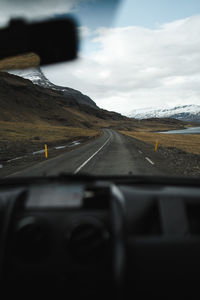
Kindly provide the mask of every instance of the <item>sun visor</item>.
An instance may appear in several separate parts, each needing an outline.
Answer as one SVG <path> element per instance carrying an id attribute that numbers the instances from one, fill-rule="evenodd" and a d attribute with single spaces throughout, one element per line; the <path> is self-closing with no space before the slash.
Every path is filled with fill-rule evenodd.
<path id="1" fill-rule="evenodd" d="M 22 19 L 11 20 L 9 26 L 0 30 L 0 39 L 1 43 L 0 50 L 0 65 L 2 60 L 7 60 L 12 59 L 12 57 L 27 55 L 31 53 L 35 53 L 36 61 L 41 65 L 47 65 L 62 62 L 71 61 L 77 57 L 78 47 L 78 39 L 75 21 L 71 18 L 55 19 L 34 23 L 29 23 Z"/>

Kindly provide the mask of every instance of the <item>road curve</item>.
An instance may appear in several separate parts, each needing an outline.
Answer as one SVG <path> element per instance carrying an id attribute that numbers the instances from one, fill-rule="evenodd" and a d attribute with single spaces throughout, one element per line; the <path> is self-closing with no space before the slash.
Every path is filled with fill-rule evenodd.
<path id="1" fill-rule="evenodd" d="M 139 150 L 135 140 L 110 129 L 104 129 L 102 135 L 98 138 L 77 148 L 63 154 L 54 158 L 37 164 L 22 171 L 14 173 L 10 176 L 40 176 L 47 175 L 45 176 L 57 175 L 64 172 L 76 174 L 79 173 L 88 173 L 94 175 L 117 175 L 138 174 L 142 175 L 159 174 L 163 174 L 162 170 L 159 169 L 159 165 L 150 157 L 148 157 L 148 153 L 143 153 L 142 149 Z"/>

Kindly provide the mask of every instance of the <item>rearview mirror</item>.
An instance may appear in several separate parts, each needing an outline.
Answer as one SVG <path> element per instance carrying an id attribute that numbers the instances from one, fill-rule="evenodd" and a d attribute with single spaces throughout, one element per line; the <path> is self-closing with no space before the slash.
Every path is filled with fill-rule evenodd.
<path id="1" fill-rule="evenodd" d="M 78 42 L 76 26 L 74 21 L 70 18 L 66 19 L 58 19 L 48 20 L 43 22 L 31 23 L 27 23 L 23 20 L 11 20 L 9 26 L 0 30 L 0 60 L 11 57 L 25 54 L 30 53 L 34 53 L 39 56 L 40 60 L 40 65 L 46 65 L 61 62 L 72 60 L 77 57 Z"/>

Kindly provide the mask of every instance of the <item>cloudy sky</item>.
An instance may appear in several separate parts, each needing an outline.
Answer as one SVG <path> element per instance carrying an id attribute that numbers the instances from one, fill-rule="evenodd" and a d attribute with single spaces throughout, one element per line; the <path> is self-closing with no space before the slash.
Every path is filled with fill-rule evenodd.
<path id="1" fill-rule="evenodd" d="M 72 87 L 81 91 L 91 97 L 100 107 L 125 114 L 136 108 L 169 106 L 187 104 L 200 104 L 200 0 L 123 0 L 118 6 L 114 5 L 120 1 L 72 0 L 67 2 L 60 0 L 60 4 L 54 13 L 59 14 L 69 10 L 79 19 L 80 35 L 82 39 L 78 61 L 43 68 L 45 75 L 55 84 Z M 8 0 L 11 4 L 15 0 Z M 40 0 L 35 0 L 36 4 Z M 106 9 L 103 5 L 107 4 Z"/>

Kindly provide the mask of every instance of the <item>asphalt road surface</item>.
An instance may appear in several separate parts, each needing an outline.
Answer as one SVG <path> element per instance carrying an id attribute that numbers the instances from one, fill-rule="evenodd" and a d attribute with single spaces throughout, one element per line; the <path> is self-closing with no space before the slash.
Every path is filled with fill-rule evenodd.
<path id="1" fill-rule="evenodd" d="M 132 138 L 123 135 L 111 129 L 104 129 L 103 133 L 100 137 L 93 140 L 92 141 L 54 158 L 37 164 L 22 171 L 16 172 L 10 176 L 46 176 L 57 175 L 64 172 L 76 174 L 87 173 L 94 175 L 129 175 L 127 174 L 153 175 L 166 174 L 166 170 L 163 170 L 161 164 L 161 159 L 159 159 L 159 155 L 152 151 L 145 149 L 141 146 L 140 142 Z"/>

